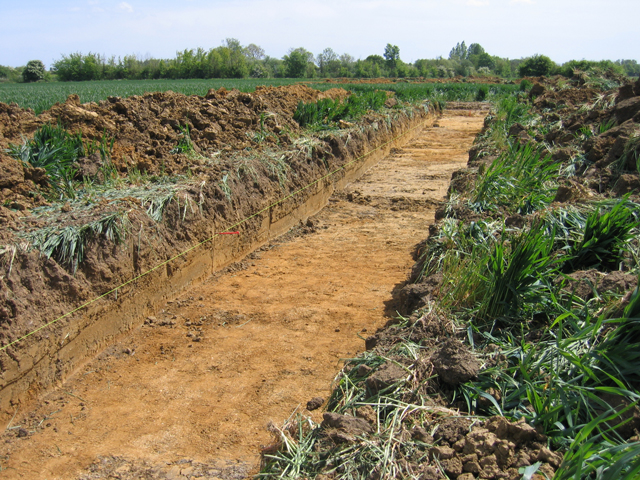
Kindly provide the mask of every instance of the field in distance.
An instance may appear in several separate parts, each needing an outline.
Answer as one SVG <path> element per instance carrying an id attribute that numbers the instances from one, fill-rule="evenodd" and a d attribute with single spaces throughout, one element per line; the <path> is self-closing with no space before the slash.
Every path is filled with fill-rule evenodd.
<path id="1" fill-rule="evenodd" d="M 475 83 L 454 82 L 450 83 L 429 83 L 400 81 L 395 83 L 359 83 L 355 78 L 353 83 L 338 83 L 311 80 L 303 81 L 299 79 L 273 78 L 270 79 L 199 79 L 177 80 L 117 80 L 74 82 L 60 82 L 25 84 L 21 83 L 0 83 L 0 102 L 8 104 L 13 102 L 24 108 L 32 108 L 37 115 L 48 109 L 57 102 L 64 102 L 70 94 L 78 94 L 81 103 L 98 102 L 110 96 L 115 96 L 124 98 L 147 93 L 171 91 L 188 95 L 198 95 L 203 96 L 211 89 L 225 88 L 229 90 L 236 89 L 245 92 L 253 92 L 257 86 L 276 86 L 303 83 L 320 90 L 339 87 L 358 92 L 362 92 L 377 89 L 391 90 L 404 99 L 428 99 L 446 101 L 468 101 L 489 99 L 493 95 L 511 93 L 520 87 L 516 84 L 494 84 L 486 85 Z M 479 91 L 484 91 L 484 95 L 479 95 Z"/>

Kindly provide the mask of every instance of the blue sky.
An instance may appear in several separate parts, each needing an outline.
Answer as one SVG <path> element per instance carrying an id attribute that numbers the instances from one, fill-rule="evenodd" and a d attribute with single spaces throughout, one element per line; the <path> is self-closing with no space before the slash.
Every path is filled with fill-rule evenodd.
<path id="1" fill-rule="evenodd" d="M 560 63 L 573 59 L 640 59 L 640 0 L 453 0 L 449 1 L 379 0 L 125 0 L 21 0 L 0 0 L 0 14 L 4 21 L 0 30 L 0 65 L 19 66 L 32 59 L 41 59 L 47 67 L 64 54 L 93 52 L 115 57 L 133 54 L 143 57 L 172 58 L 178 50 L 200 47 L 207 49 L 221 45 L 225 38 L 236 38 L 244 45 L 254 43 L 262 47 L 269 56 L 280 58 L 291 48 L 303 47 L 315 54 L 330 46 L 339 54 L 348 53 L 357 59 L 373 54 L 382 54 L 387 43 L 400 46 L 400 58 L 408 62 L 423 58 L 446 57 L 456 42 L 480 43 L 489 54 L 512 58 L 520 58 L 541 53 Z"/>

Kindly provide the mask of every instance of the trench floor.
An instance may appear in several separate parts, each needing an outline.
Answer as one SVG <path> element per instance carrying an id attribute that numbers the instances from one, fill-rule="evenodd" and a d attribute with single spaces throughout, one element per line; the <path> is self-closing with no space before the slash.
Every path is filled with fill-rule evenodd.
<path id="1" fill-rule="evenodd" d="M 397 313 L 393 293 L 403 286 L 413 263 L 412 253 L 416 244 L 425 238 L 437 204 L 444 199 L 452 172 L 466 165 L 467 153 L 482 124 L 486 110 L 447 110 L 434 127 L 426 128 L 401 149 L 397 149 L 339 194 L 314 218 L 169 303 L 132 334 L 91 361 L 55 391 L 41 398 L 29 412 L 19 412 L 0 444 L 0 478 L 57 479 L 146 478 L 243 478 L 258 470 L 261 450 L 272 442 L 269 423 L 281 424 L 297 409 L 320 422 L 322 409 L 307 413 L 306 402 L 316 396 L 328 398 L 332 381 L 344 360 L 364 350 L 364 339 Z"/>

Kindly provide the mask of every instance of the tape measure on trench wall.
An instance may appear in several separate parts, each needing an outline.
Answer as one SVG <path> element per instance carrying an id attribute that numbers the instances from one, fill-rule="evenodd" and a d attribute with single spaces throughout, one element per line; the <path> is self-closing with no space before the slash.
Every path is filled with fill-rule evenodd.
<path id="1" fill-rule="evenodd" d="M 265 212 L 288 199 L 293 197 L 340 171 L 390 144 L 399 138 L 414 130 L 423 126 L 428 122 L 428 120 L 417 125 L 366 153 L 356 158 L 342 166 L 328 173 L 305 186 L 287 195 L 268 206 L 230 226 L 226 230 L 222 232 L 215 233 L 210 237 L 192 246 L 180 253 L 170 258 L 141 274 L 115 287 L 101 295 L 83 304 L 61 316 L 39 327 L 8 344 L 0 347 L 0 351 L 4 351 L 14 345 L 21 342 L 42 330 L 66 318 L 113 293 L 117 294 L 118 290 L 140 279 L 175 260 L 211 241 L 218 235 L 240 234 L 240 231 L 232 231 L 236 228 L 257 216 Z"/>

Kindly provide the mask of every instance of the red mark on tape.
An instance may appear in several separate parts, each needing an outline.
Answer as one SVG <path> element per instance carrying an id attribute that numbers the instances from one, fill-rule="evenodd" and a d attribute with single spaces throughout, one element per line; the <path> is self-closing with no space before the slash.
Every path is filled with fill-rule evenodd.
<path id="1" fill-rule="evenodd" d="M 233 235 L 241 233 L 238 231 L 233 231 L 231 232 L 224 232 L 216 233 L 219 235 Z"/>

